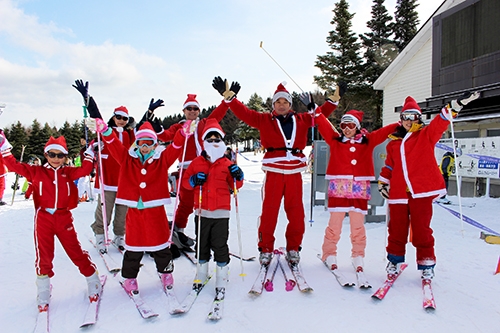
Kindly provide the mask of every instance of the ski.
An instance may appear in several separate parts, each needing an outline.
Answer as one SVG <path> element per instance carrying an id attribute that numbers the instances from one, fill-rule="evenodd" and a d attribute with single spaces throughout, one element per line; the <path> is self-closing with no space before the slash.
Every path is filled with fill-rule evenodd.
<path id="1" fill-rule="evenodd" d="M 271 292 L 274 290 L 273 282 L 277 269 L 279 265 L 279 261 L 280 253 L 279 253 L 275 251 L 274 255 L 270 263 L 268 268 L 268 272 L 271 271 L 272 273 L 270 278 L 266 278 L 265 282 L 264 283 L 264 287 L 266 291 Z"/>
<path id="2" fill-rule="evenodd" d="M 280 255 L 279 258 L 279 266 L 281 270 L 285 280 L 285 291 L 289 291 L 293 290 L 296 284 L 295 280 L 291 277 L 291 272 L 288 265 L 287 261 L 284 255 Z"/>
<path id="3" fill-rule="evenodd" d="M 367 280 L 365 275 L 363 271 L 358 271 L 356 272 L 357 284 L 360 289 L 368 289 L 373 288 Z"/>
<path id="4" fill-rule="evenodd" d="M 436 306 L 433 293 L 430 279 L 422 279 L 423 302 L 423 308 L 427 310 L 432 310 L 436 309 Z"/>
<path id="5" fill-rule="evenodd" d="M 328 269 L 335 277 L 338 283 L 343 287 L 351 287 L 355 286 L 355 283 L 347 280 L 343 274 L 337 269 L 332 270 L 324 260 L 323 262 L 321 255 L 319 254 L 317 254 L 318 260 L 319 258 Z"/>
<path id="6" fill-rule="evenodd" d="M 384 299 L 384 298 L 389 290 L 397 279 L 408 265 L 404 263 L 403 263 L 400 268 L 400 273 L 394 276 L 388 276 L 386 280 L 380 288 L 376 290 L 374 294 L 373 293 L 372 298 L 380 300 Z"/>
<path id="7" fill-rule="evenodd" d="M 287 260 L 289 266 L 297 286 L 300 291 L 306 293 L 311 292 L 314 290 L 308 284 L 305 279 L 300 268 L 299 264 L 293 264 L 291 263 Z M 282 246 L 279 250 L 282 254 L 286 253 L 285 247 L 284 249 Z"/>
<path id="8" fill-rule="evenodd" d="M 216 288 L 216 295 L 212 303 L 211 309 L 208 315 L 208 319 L 214 321 L 216 321 L 222 319 L 225 295 L 225 288 L 219 288 L 221 289 Z"/>
<path id="9" fill-rule="evenodd" d="M 257 258 L 255 256 L 247 257 L 242 257 L 236 254 L 230 252 L 229 254 L 234 257 L 238 259 L 240 259 L 244 261 L 253 261 Z"/>
<path id="10" fill-rule="evenodd" d="M 190 261 L 195 265 L 197 265 L 197 260 L 195 256 L 194 252 L 191 252 L 180 249 L 180 252 Z"/>
<path id="11" fill-rule="evenodd" d="M 180 314 L 184 313 L 178 300 L 175 293 L 173 284 L 165 286 L 161 287 L 165 293 L 166 294 L 169 306 L 169 312 L 171 315 Z"/>
<path id="12" fill-rule="evenodd" d="M 101 301 L 102 293 L 105 284 L 107 279 L 107 275 L 102 275 L 100 276 L 100 280 L 102 287 L 101 294 L 89 296 L 89 304 L 85 314 L 84 319 L 80 327 L 81 328 L 93 325 L 97 322 L 100 302 Z"/>
<path id="13" fill-rule="evenodd" d="M 49 331 L 49 304 L 44 304 L 46 305 L 38 305 L 38 310 L 35 327 L 34 332 L 35 333 L 48 333 Z"/>
<path id="14" fill-rule="evenodd" d="M 108 252 L 104 253 L 102 253 L 98 250 L 96 245 L 93 239 L 89 238 L 90 243 L 92 244 L 102 259 L 106 267 L 110 273 L 116 273 L 121 270 L 121 264 L 116 262 L 109 254 Z"/>
<path id="15" fill-rule="evenodd" d="M 126 293 L 134 303 L 141 316 L 145 319 L 149 319 L 150 318 L 159 316 L 159 314 L 154 311 L 149 305 L 147 305 L 141 296 L 138 290 L 131 293 L 128 293 L 125 289 L 121 281 L 120 282 L 120 283 Z"/>
<path id="16" fill-rule="evenodd" d="M 269 268 L 269 264 L 263 264 L 265 265 L 260 265 L 260 269 L 257 277 L 252 287 L 249 292 L 250 295 L 252 295 L 256 296 L 261 295 L 263 290 L 266 279 L 267 273 Z"/>
<path id="17" fill-rule="evenodd" d="M 180 305 L 179 311 L 181 311 L 185 313 L 189 311 L 196 300 L 199 294 L 204 287 L 209 281 L 211 279 L 211 275 L 207 277 L 207 279 L 202 283 L 193 283 L 193 287 L 191 291 L 183 301 Z"/>

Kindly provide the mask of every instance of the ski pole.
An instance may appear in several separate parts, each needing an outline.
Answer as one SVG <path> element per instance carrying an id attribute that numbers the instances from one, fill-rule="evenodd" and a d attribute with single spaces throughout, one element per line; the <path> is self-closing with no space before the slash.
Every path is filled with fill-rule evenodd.
<path id="1" fill-rule="evenodd" d="M 458 176 L 458 168 L 456 172 L 457 194 L 459 202 L 459 209 L 461 224 L 461 231 L 463 238 L 464 236 L 464 229 L 463 216 L 461 200 L 461 185 Z M 448 113 L 452 138 L 453 146 L 453 152 L 455 161 L 457 161 L 457 153 L 455 145 L 455 138 L 453 120 L 451 109 L 451 105 L 447 106 L 445 106 L 446 110 Z"/>
<path id="2" fill-rule="evenodd" d="M 183 171 L 185 159 L 187 144 L 188 139 L 188 135 L 186 133 L 185 137 L 183 151 L 181 159 L 179 174 L 179 178 L 177 186 L 177 192 L 175 200 L 174 208 L 172 225 L 170 230 L 170 234 L 168 242 L 169 246 L 172 242 L 172 238 L 175 225 L 175 219 L 179 204 L 179 198 L 181 190 L 182 185 L 182 181 Z M 182 130 L 184 129 L 179 129 Z"/>
<path id="3" fill-rule="evenodd" d="M 100 135 L 101 134 L 97 133 L 98 149 L 98 169 L 100 188 L 100 196 L 101 202 L 100 202 L 102 214 L 104 234 L 105 238 L 105 247 L 107 252 L 107 247 L 110 243 L 108 232 L 108 226 L 106 206 L 105 197 L 104 183 L 103 176 L 103 169 L 101 147 L 101 140 Z"/>
<path id="4" fill-rule="evenodd" d="M 200 185 L 199 194 L 198 216 L 197 227 L 198 231 L 197 236 L 198 236 L 197 243 L 197 255 L 196 253 L 197 259 L 197 267 L 196 276 L 194 282 L 195 283 L 202 283 L 202 282 L 199 278 L 200 261 L 199 256 L 200 258 L 200 253 L 201 233 L 201 218 L 202 198 L 202 185 Z"/>
<path id="5" fill-rule="evenodd" d="M 13 187 L 14 185 L 13 191 L 11 203 L 11 207 L 13 205 L 15 197 L 15 194 L 18 186 L 19 178 L 19 174 L 16 173 L 15 181 Z M 22 145 L 22 149 L 20 159 L 19 161 L 22 162 L 23 160 L 24 153 L 25 151 L 26 145 Z"/>
<path id="6" fill-rule="evenodd" d="M 274 58 L 264 49 L 263 45 L 263 41 L 261 41 L 260 44 L 260 48 L 270 57 L 283 72 L 290 78 L 301 91 L 301 92 L 305 92 L 303 90 L 290 75 L 286 72 Z"/>
<path id="7" fill-rule="evenodd" d="M 241 229 L 240 222 L 239 209 L 237 193 L 238 191 L 236 184 L 236 179 L 234 179 L 234 191 L 235 209 L 237 224 L 238 243 L 239 249 L 240 262 L 241 270 L 240 277 L 241 275 L 243 282 L 246 275 L 244 272 L 242 249 Z"/>
<path id="8" fill-rule="evenodd" d="M 88 148 L 89 139 L 88 136 L 88 128 L 86 124 L 85 123 L 85 119 L 88 118 L 87 107 L 88 106 L 84 105 L 81 107 L 83 108 L 84 120 L 84 131 L 86 144 L 86 148 Z M 89 185 L 88 189 L 89 195 L 89 200 L 93 201 L 93 195 L 91 185 L 91 177 L 92 176 L 88 175 Z"/>

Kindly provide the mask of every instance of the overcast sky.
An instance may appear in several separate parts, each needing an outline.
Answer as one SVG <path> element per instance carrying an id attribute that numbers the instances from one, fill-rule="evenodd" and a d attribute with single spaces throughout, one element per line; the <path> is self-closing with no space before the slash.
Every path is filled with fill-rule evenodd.
<path id="1" fill-rule="evenodd" d="M 200 1 L 188 0 L 176 1 L 154 0 L 129 1 L 119 0 L 88 0 L 84 1 L 64 0 L 0 0 L 0 104 L 7 104 L 0 118 L 0 129 L 19 121 L 29 127 L 35 118 L 40 122 L 59 127 L 67 120 L 71 123 L 82 118 L 82 98 L 72 86 L 75 78 L 90 82 L 90 93 L 96 100 L 104 117 L 108 118 L 116 106 L 125 105 L 132 116 L 141 117 L 151 98 L 165 99 L 165 106 L 156 112 L 160 117 L 180 113 L 187 93 L 194 93 L 203 108 L 218 104 L 222 99 L 210 85 L 214 76 L 220 76 L 240 82 L 242 89 L 238 97 L 246 102 L 251 94 L 256 93 L 265 98 L 271 96 L 280 82 L 287 81 L 287 90 L 301 91 L 259 46 L 262 40 L 264 48 L 304 90 L 317 90 L 312 77 L 321 73 L 314 66 L 317 55 L 324 55 L 329 49 L 325 39 L 334 26 L 330 25 L 336 0 L 232 0 Z M 353 19 L 353 30 L 359 33 L 367 32 L 366 23 L 371 17 L 372 0 L 349 0 L 349 12 L 356 13 Z M 417 7 L 421 26 L 443 1 L 420 0 Z M 390 15 L 394 15 L 396 0 L 386 0 L 385 4 Z"/>

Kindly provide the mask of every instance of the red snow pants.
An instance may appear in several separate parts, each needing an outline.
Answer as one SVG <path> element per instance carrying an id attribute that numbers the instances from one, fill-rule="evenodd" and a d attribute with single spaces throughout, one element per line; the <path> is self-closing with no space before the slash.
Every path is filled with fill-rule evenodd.
<path id="1" fill-rule="evenodd" d="M 92 262 L 88 253 L 82 249 L 77 237 L 73 224 L 73 218 L 71 212 L 67 210 L 56 210 L 53 215 L 44 210 L 39 208 L 36 212 L 34 219 L 34 236 L 36 257 L 35 266 L 37 275 L 47 275 L 51 278 L 54 274 L 53 269 L 54 249 L 54 237 L 56 236 L 67 254 L 73 263 L 78 267 L 81 274 L 87 277 L 91 276 L 96 270 L 96 266 Z"/>
<path id="2" fill-rule="evenodd" d="M 182 183 L 188 178 L 187 173 L 183 169 L 182 178 L 184 179 L 179 179 L 177 186 L 178 189 L 177 194 L 179 202 L 176 213 L 174 218 L 175 224 L 178 228 L 185 228 L 187 225 L 189 216 L 194 210 L 194 190 L 189 190 L 182 186 Z"/>
<path id="3" fill-rule="evenodd" d="M 294 250 L 299 250 L 305 230 L 305 215 L 302 196 L 303 191 L 302 186 L 302 178 L 301 173 L 287 174 L 283 174 L 266 171 L 262 192 L 263 199 L 262 210 L 258 231 L 258 247 L 261 252 L 273 252 L 275 239 L 274 234 L 277 224 L 279 211 L 281 204 L 282 198 L 284 198 L 284 208 L 288 221 L 288 223 L 285 234 L 287 251 Z"/>
<path id="4" fill-rule="evenodd" d="M 409 229 L 411 225 L 412 237 L 412 243 L 416 249 L 416 259 L 418 265 L 435 265 L 436 259 L 434 249 L 434 242 L 433 231 L 430 226 L 433 213 L 432 201 L 433 197 L 417 198 L 413 198 L 408 194 L 408 204 L 389 204 L 389 211 L 388 238 L 387 253 L 398 256 L 404 256 L 408 239 Z"/>

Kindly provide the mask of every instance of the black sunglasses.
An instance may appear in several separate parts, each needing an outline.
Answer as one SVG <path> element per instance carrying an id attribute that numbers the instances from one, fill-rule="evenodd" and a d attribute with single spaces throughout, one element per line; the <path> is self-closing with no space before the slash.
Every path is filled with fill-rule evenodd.
<path id="1" fill-rule="evenodd" d="M 216 139 L 206 139 L 205 141 L 209 143 L 220 143 L 222 140 L 218 138 L 214 138 Z"/>
<path id="2" fill-rule="evenodd" d="M 124 116 L 116 114 L 115 115 L 115 116 L 117 120 L 121 120 L 128 121 L 129 117 Z"/>
<path id="3" fill-rule="evenodd" d="M 197 107 L 189 107 L 189 106 L 185 108 L 186 110 L 191 111 L 197 111 L 201 110 Z"/>
<path id="4" fill-rule="evenodd" d="M 57 157 L 58 159 L 62 159 L 66 157 L 67 155 L 68 154 L 60 153 L 49 152 L 51 151 L 47 152 L 47 156 L 51 158 L 55 158 Z"/>

